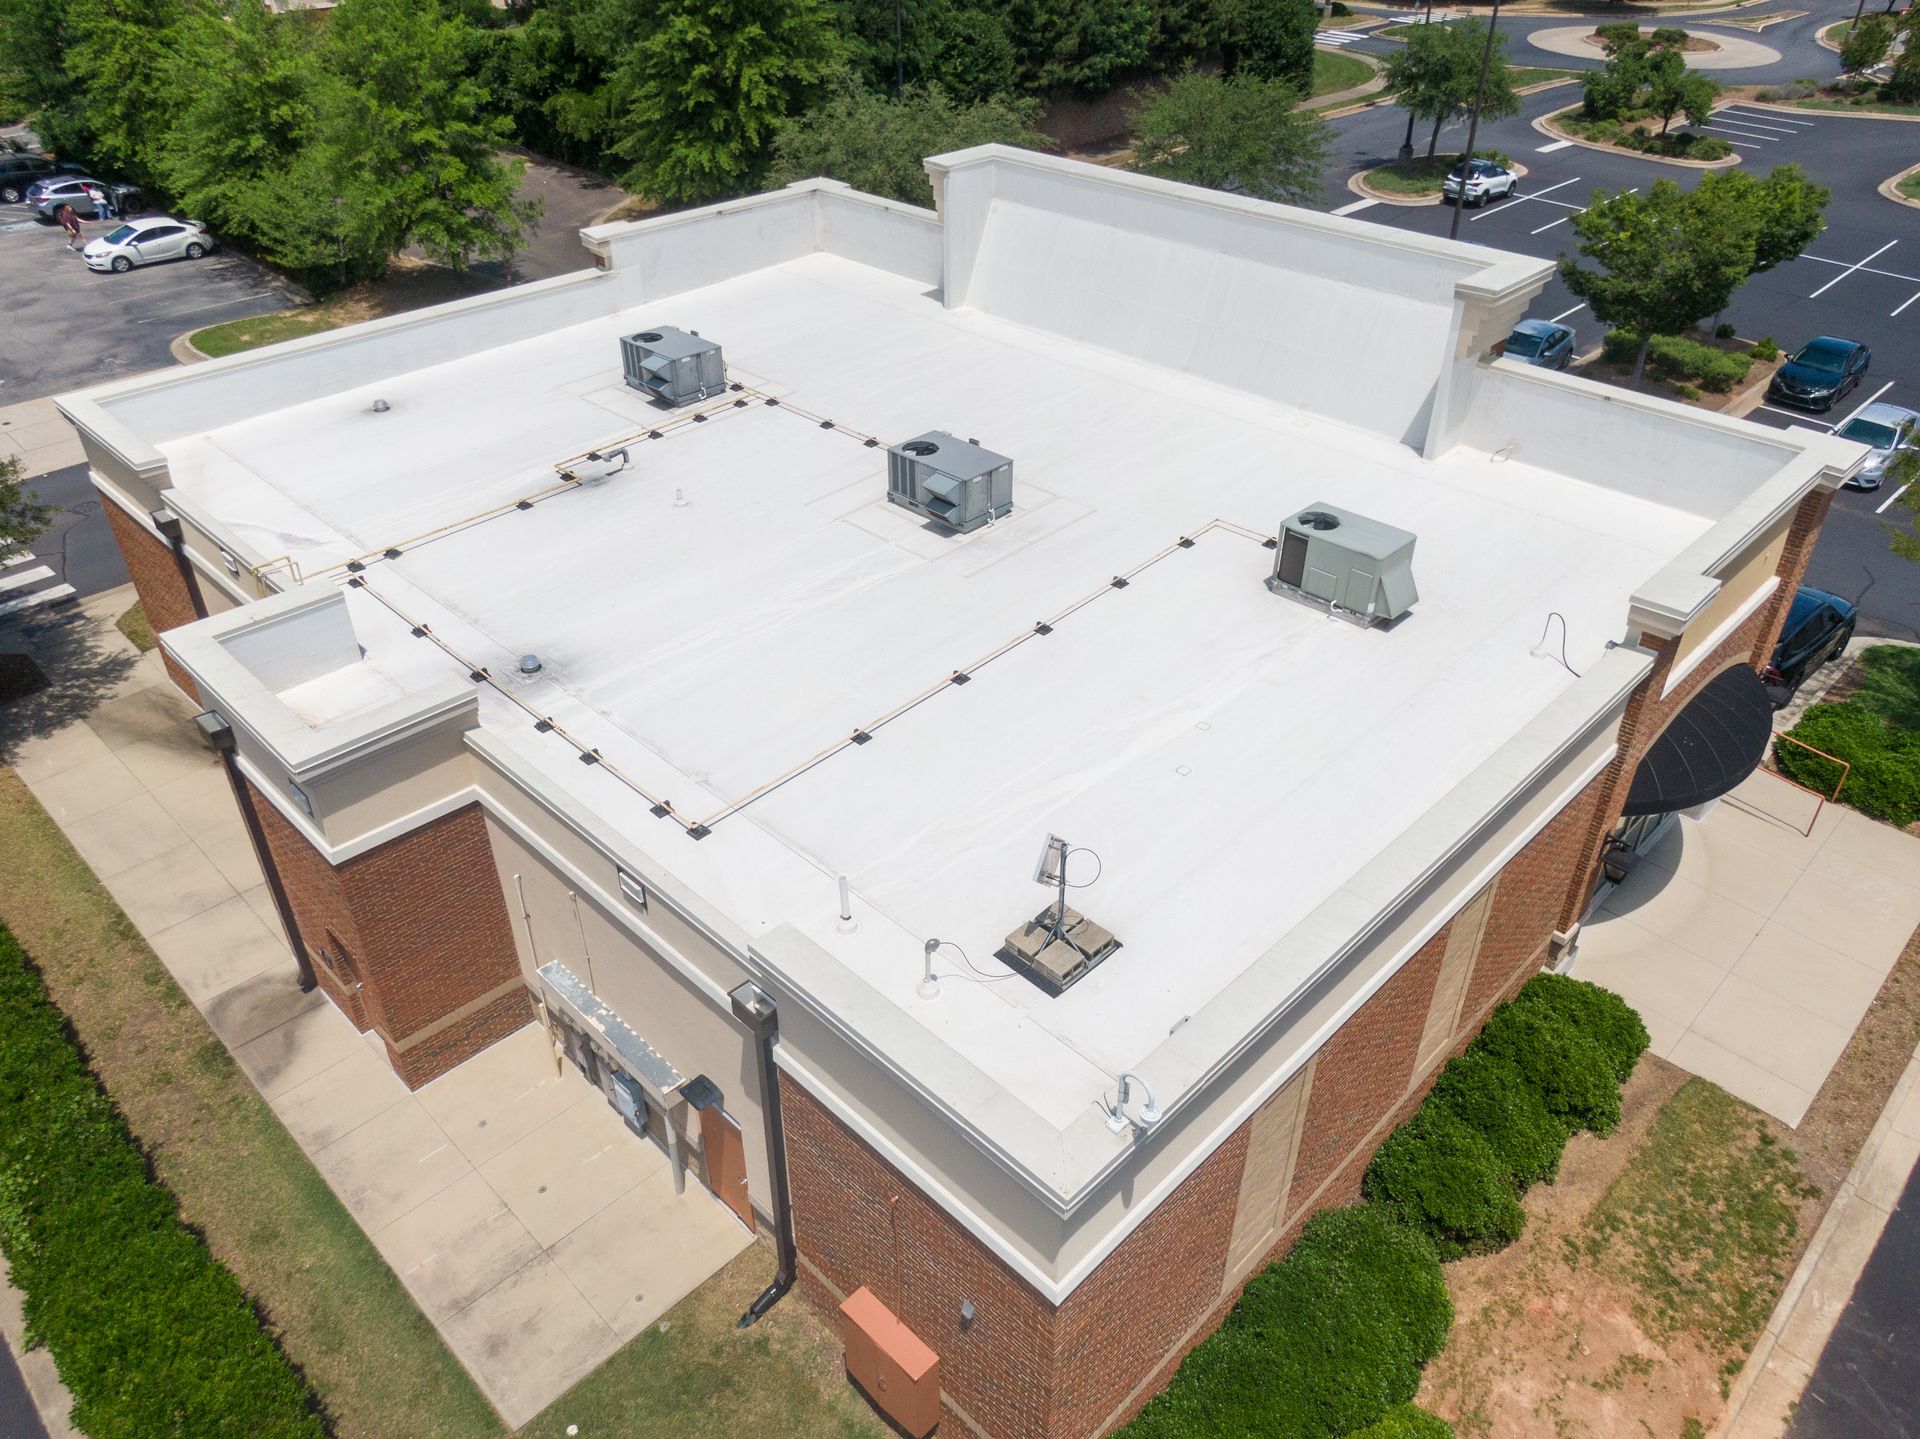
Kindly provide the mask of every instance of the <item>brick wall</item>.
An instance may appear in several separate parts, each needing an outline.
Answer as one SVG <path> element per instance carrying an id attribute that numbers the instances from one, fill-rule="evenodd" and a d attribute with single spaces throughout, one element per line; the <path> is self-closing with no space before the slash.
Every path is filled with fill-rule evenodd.
<path id="1" fill-rule="evenodd" d="M 194 621 L 198 617 L 171 548 L 157 535 L 142 526 L 117 503 L 104 498 L 101 502 L 149 623 L 156 634 Z M 171 678 L 188 696 L 198 702 L 198 689 L 184 671 L 165 653 L 161 656 Z"/>
<path id="2" fill-rule="evenodd" d="M 357 1026 L 380 1034 L 395 1070 L 410 1087 L 422 1085 L 525 1023 L 530 1014 L 506 908 L 479 806 L 454 811 L 335 868 L 256 790 L 254 803 L 320 984 Z"/>

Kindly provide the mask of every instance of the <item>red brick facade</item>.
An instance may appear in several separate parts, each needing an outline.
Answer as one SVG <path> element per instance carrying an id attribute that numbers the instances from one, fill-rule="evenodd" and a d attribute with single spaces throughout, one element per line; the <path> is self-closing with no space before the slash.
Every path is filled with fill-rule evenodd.
<path id="1" fill-rule="evenodd" d="M 794 1083 L 782 1082 L 797 1243 L 803 1257 L 802 1292 L 831 1312 L 836 1299 L 864 1283 L 941 1355 L 945 1396 L 954 1415 L 996 1439 L 1087 1439 L 1123 1422 L 1164 1385 L 1186 1352 L 1217 1324 L 1238 1297 L 1225 1269 L 1252 1126 L 1243 1124 L 1056 1309 Z M 1279 1239 L 1267 1258 L 1283 1256 L 1312 1212 L 1357 1199 L 1366 1162 L 1382 1137 L 1421 1101 L 1441 1061 L 1465 1047 L 1490 1012 L 1546 963 L 1552 936 L 1576 924 L 1589 901 L 1604 840 L 1617 822 L 1635 769 L 1667 723 L 1713 677 L 1732 665 L 1766 663 L 1832 497 L 1820 491 L 1801 502 L 1781 557 L 1779 591 L 1663 696 L 1679 645 L 1642 635 L 1657 663 L 1631 699 L 1620 727 L 1617 756 L 1508 863 L 1495 882 L 1449 1043 L 1424 1072 L 1417 1072 L 1422 1039 L 1446 957 L 1449 928 L 1443 928 L 1326 1042 L 1315 1058 Z M 978 1317 L 962 1330 L 958 1307 L 970 1298 Z"/>
<path id="2" fill-rule="evenodd" d="M 448 814 L 335 868 L 256 790 L 252 796 L 321 987 L 359 1027 L 379 1034 L 395 1070 L 411 1088 L 424 1084 L 526 1023 L 530 1013 L 505 904 L 482 815 L 476 804 Z"/>
<path id="3" fill-rule="evenodd" d="M 117 503 L 105 498 L 101 502 L 149 623 L 155 634 L 192 622 L 197 618 L 191 598 L 171 548 L 160 537 L 141 525 Z M 198 689 L 184 671 L 163 651 L 162 658 L 171 678 L 188 696 L 198 702 Z"/>

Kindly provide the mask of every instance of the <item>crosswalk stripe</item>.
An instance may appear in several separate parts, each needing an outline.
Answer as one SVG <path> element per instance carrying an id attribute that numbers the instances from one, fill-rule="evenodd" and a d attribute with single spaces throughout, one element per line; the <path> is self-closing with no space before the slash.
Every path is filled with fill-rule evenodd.
<path id="1" fill-rule="evenodd" d="M 54 573 L 49 567 L 42 565 L 30 569 L 16 570 L 0 577 L 0 593 L 25 589 L 29 586 L 54 578 Z"/>
<path id="2" fill-rule="evenodd" d="M 73 586 L 64 583 L 45 589 L 36 591 L 16 599 L 0 602 L 0 618 L 33 608 L 73 598 L 77 593 Z"/>

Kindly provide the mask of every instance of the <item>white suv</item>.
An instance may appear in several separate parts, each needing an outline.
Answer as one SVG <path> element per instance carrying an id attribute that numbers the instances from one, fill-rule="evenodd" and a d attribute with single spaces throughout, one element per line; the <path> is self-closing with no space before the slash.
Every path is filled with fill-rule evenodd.
<path id="1" fill-rule="evenodd" d="M 1496 162 L 1483 159 L 1475 159 L 1462 166 L 1456 166 L 1448 175 L 1443 184 L 1443 193 L 1446 200 L 1457 201 L 1461 196 L 1464 181 L 1465 203 L 1472 206 L 1493 198 L 1509 197 L 1517 193 L 1518 177 L 1512 170 Z"/>

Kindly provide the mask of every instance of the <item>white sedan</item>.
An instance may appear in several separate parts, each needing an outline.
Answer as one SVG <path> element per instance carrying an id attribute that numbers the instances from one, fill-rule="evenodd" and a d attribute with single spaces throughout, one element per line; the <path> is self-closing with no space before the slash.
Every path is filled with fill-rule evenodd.
<path id="1" fill-rule="evenodd" d="M 127 221 L 106 235 L 91 240 L 81 252 L 88 267 L 96 271 L 126 272 L 136 265 L 177 258 L 198 259 L 210 251 L 214 243 L 205 226 L 197 222 L 154 216 Z"/>

